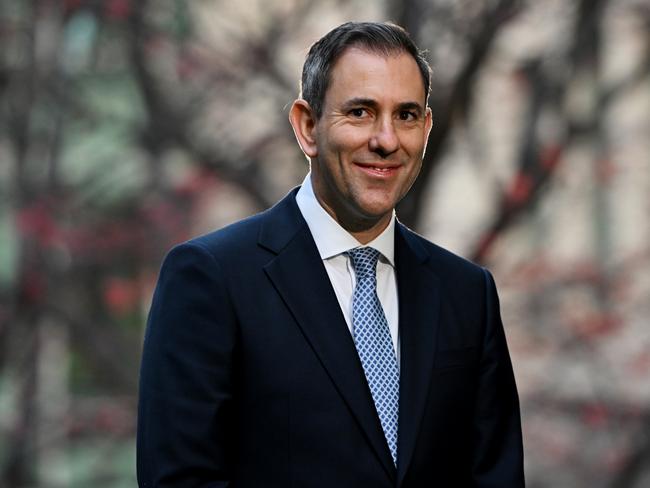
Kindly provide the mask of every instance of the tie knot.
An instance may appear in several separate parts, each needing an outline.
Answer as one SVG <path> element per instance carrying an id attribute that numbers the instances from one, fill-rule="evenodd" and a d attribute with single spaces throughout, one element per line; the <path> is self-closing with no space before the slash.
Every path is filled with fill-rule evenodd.
<path id="1" fill-rule="evenodd" d="M 359 247 L 350 250 L 348 253 L 352 259 L 352 263 L 358 280 L 370 277 L 375 278 L 376 276 L 376 266 L 380 252 L 375 249 L 370 247 Z"/>

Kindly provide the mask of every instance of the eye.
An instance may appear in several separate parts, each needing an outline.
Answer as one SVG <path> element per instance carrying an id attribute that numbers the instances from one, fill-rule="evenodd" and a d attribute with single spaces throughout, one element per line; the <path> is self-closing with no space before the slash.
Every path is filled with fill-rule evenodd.
<path id="1" fill-rule="evenodd" d="M 364 117 L 362 116 L 366 115 L 366 109 L 362 108 L 354 108 L 350 110 L 349 113 L 352 117 L 359 118 Z"/>
<path id="2" fill-rule="evenodd" d="M 403 121 L 412 121 L 417 119 L 417 113 L 413 111 L 406 110 L 402 110 L 399 114 L 399 119 Z"/>

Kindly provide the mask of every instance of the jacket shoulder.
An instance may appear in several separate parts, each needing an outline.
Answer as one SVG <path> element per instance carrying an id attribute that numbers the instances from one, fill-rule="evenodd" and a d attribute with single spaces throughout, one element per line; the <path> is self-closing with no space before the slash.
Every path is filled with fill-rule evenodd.
<path id="1" fill-rule="evenodd" d="M 214 255 L 227 255 L 233 253 L 241 253 L 242 249 L 248 246 L 256 244 L 266 211 L 228 225 L 224 227 L 193 238 L 180 245 L 197 246 Z"/>
<path id="2" fill-rule="evenodd" d="M 427 263 L 434 271 L 437 274 L 443 278 L 455 278 L 479 280 L 483 282 L 486 273 L 490 273 L 485 268 L 432 242 L 420 235 L 404 226 L 401 226 L 404 237 L 411 246 L 424 256 Z"/>
<path id="3" fill-rule="evenodd" d="M 301 226 L 304 222 L 295 201 L 296 187 L 281 200 L 272 207 L 262 212 L 233 223 L 222 228 L 189 240 L 178 246 L 200 248 L 209 254 L 225 263 L 232 261 L 240 261 L 243 256 L 251 256 L 261 248 L 272 249 L 281 248 Z"/>

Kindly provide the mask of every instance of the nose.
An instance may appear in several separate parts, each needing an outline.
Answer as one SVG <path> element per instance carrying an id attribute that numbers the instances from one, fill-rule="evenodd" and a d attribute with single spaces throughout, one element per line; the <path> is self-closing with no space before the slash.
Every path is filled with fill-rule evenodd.
<path id="1" fill-rule="evenodd" d="M 369 144 L 370 150 L 378 154 L 383 158 L 384 158 L 395 152 L 399 147 L 399 139 L 392 118 L 387 117 L 378 120 L 370 139 Z"/>

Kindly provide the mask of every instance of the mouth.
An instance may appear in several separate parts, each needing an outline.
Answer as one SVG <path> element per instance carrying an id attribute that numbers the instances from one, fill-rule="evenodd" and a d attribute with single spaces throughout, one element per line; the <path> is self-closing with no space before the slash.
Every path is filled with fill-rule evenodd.
<path id="1" fill-rule="evenodd" d="M 401 165 L 389 164 L 358 163 L 355 163 L 355 166 L 362 170 L 365 173 L 371 176 L 379 177 L 384 178 L 392 176 L 397 173 Z"/>

